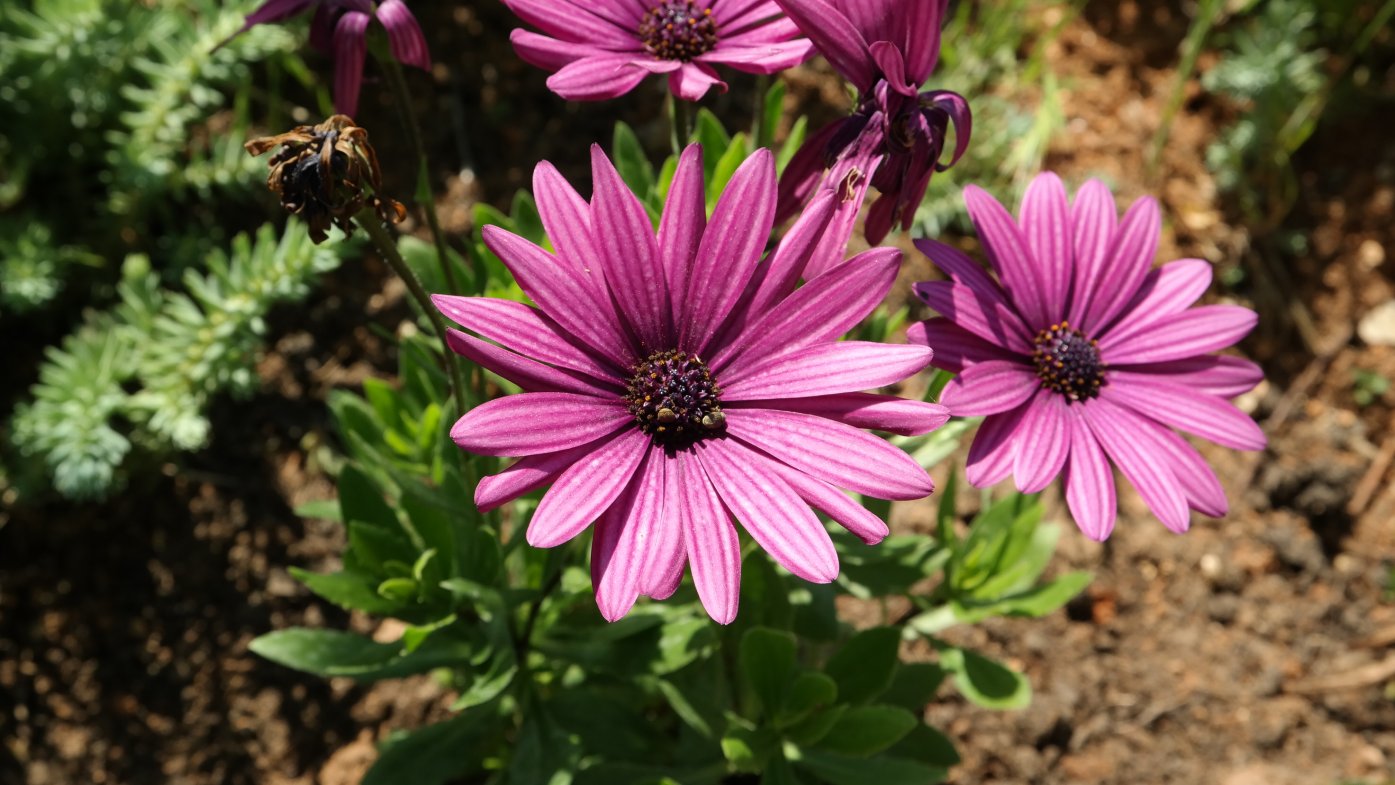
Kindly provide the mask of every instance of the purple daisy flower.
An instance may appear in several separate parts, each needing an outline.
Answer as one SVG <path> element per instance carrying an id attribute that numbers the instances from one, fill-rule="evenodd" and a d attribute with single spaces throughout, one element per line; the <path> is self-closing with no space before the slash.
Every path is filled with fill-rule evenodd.
<path id="1" fill-rule="evenodd" d="M 770 0 L 503 0 L 520 18 L 541 30 L 543 34 L 515 28 L 510 37 L 519 56 L 529 63 L 555 73 L 546 81 L 549 88 L 566 100 L 606 100 L 628 93 L 650 74 L 667 74 L 671 93 L 685 100 L 697 101 L 713 86 L 727 90 L 712 66 L 724 64 L 748 73 L 770 74 L 798 64 L 813 54 L 813 46 Z"/>
<path id="2" fill-rule="evenodd" d="M 398 62 L 428 71 L 431 67 L 431 60 L 424 36 L 416 19 L 402 0 L 382 0 L 376 4 L 371 0 L 267 0 L 247 17 L 245 24 L 233 37 L 256 25 L 282 21 L 314 7 L 315 13 L 311 23 L 310 42 L 316 49 L 330 54 L 335 62 L 334 96 L 336 112 L 351 116 L 356 114 L 366 56 L 366 32 L 375 17 L 387 31 L 391 54 Z"/>
<path id="3" fill-rule="evenodd" d="M 857 210 L 869 184 L 882 194 L 871 207 L 864 228 L 868 243 L 879 244 L 896 223 L 908 230 L 933 174 L 955 164 L 968 146 L 972 120 L 967 101 L 951 91 L 919 92 L 938 62 L 942 26 L 950 0 L 774 0 L 814 43 L 820 53 L 860 91 L 855 113 L 816 132 L 791 160 L 780 181 L 778 221 L 794 215 L 822 182 L 851 186 L 855 194 L 851 211 Z M 939 161 L 951 122 L 957 131 L 955 148 L 949 163 Z"/>
<path id="4" fill-rule="evenodd" d="M 927 433 L 947 420 L 945 407 L 863 391 L 898 382 L 930 364 L 928 347 L 837 340 L 881 302 L 894 281 L 901 254 L 896 249 L 873 249 L 795 288 L 835 208 L 833 193 L 819 194 L 777 247 L 761 258 L 774 218 L 776 175 L 771 152 L 760 149 L 738 169 L 707 220 L 700 147 L 693 145 L 681 155 L 657 234 L 643 208 L 599 148 L 592 147 L 594 193 L 588 205 L 546 161 L 535 169 L 534 192 L 554 253 L 497 227 L 485 227 L 484 238 L 538 307 L 492 298 L 435 296 L 440 311 L 472 333 L 448 332 L 453 350 L 524 388 L 524 393 L 484 403 L 461 418 L 451 432 L 458 445 L 477 454 L 520 457 L 511 467 L 480 482 L 474 500 L 486 510 L 551 484 L 527 527 L 526 540 L 535 547 L 560 546 L 594 524 L 592 570 L 598 606 L 609 621 L 623 617 L 641 594 L 662 600 L 675 590 L 688 563 L 700 598 L 712 619 L 728 624 L 737 612 L 741 557 L 735 520 L 788 571 L 813 582 L 830 582 L 840 571 L 834 543 L 810 507 L 822 511 L 869 544 L 887 535 L 887 525 L 838 488 L 887 499 L 919 499 L 933 490 L 929 476 L 912 458 L 862 428 L 905 434 Z"/>
<path id="5" fill-rule="evenodd" d="M 1234 449 L 1258 450 L 1267 442 L 1256 422 L 1225 400 L 1253 388 L 1263 377 L 1258 365 L 1243 359 L 1212 354 L 1239 341 L 1258 322 L 1255 312 L 1233 305 L 1192 306 L 1212 282 L 1209 262 L 1185 258 L 1151 270 L 1160 231 L 1159 209 L 1153 198 L 1140 198 L 1119 220 L 1109 188 L 1097 181 L 1086 182 L 1071 205 L 1059 177 L 1047 172 L 1035 177 L 1024 196 L 1019 223 L 985 191 L 969 185 L 963 196 L 997 280 L 961 252 L 933 240 L 917 240 L 917 247 L 952 279 L 916 285 L 917 294 L 941 316 L 911 327 L 909 339 L 936 347 L 935 366 L 958 374 L 940 399 L 957 415 L 985 417 L 968 454 L 966 476 L 981 488 L 1012 475 L 1022 492 L 1038 492 L 1064 472 L 1067 505 L 1083 533 L 1099 541 L 1110 535 L 1117 515 L 1111 462 L 1118 467 L 1165 526 L 1178 533 L 1189 528 L 1189 508 L 1218 518 L 1227 512 L 1226 493 L 1199 453 L 1171 429 L 1184 431 Z"/>

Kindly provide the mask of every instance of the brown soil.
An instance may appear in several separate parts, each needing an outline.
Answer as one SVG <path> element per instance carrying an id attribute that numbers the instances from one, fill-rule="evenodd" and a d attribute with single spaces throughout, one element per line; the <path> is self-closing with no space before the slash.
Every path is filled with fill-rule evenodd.
<path id="1" fill-rule="evenodd" d="M 1005 714 L 974 708 L 946 691 L 927 716 L 957 739 L 965 762 L 951 773 L 954 783 L 1215 783 L 1219 785 L 1381 783 L 1395 778 L 1395 482 L 1391 482 L 1395 391 L 1364 407 L 1353 398 L 1353 372 L 1361 368 L 1395 380 L 1395 349 L 1354 338 L 1357 320 L 1395 295 L 1394 150 L 1386 141 L 1395 113 L 1389 104 L 1325 124 L 1298 157 L 1300 198 L 1282 227 L 1309 240 L 1302 255 L 1280 248 L 1272 233 L 1247 231 L 1207 173 L 1200 153 L 1235 109 L 1216 104 L 1192 81 L 1156 171 L 1144 159 L 1171 86 L 1184 21 L 1170 4 L 1096 3 L 1066 28 L 1049 57 L 1064 86 L 1067 129 L 1047 162 L 1069 179 L 1107 175 L 1123 198 L 1156 192 L 1170 217 L 1162 254 L 1215 259 L 1241 283 L 1216 295 L 1260 310 L 1262 327 L 1242 348 L 1264 364 L 1270 380 L 1243 400 L 1272 438 L 1264 455 L 1207 451 L 1231 494 L 1232 514 L 1222 522 L 1199 518 L 1186 536 L 1168 534 L 1127 491 L 1118 532 L 1106 547 L 1067 532 L 1056 568 L 1094 570 L 1096 583 L 1065 611 L 1043 620 L 999 620 L 946 635 L 1006 659 L 1029 674 L 1037 695 L 1029 708 Z M 336 526 L 296 518 L 294 505 L 333 494 L 316 461 L 332 438 L 322 400 L 327 391 L 391 372 L 396 359 L 366 322 L 394 330 L 406 313 L 380 267 L 353 261 L 331 277 L 310 306 L 276 314 L 261 395 L 217 407 L 214 445 L 106 505 L 11 510 L 0 522 L 0 783 L 352 784 L 372 760 L 375 740 L 444 715 L 441 689 L 427 678 L 368 687 L 301 676 L 249 655 L 247 641 L 268 630 L 306 624 L 375 632 L 375 621 L 345 614 L 313 599 L 288 576 L 288 566 L 332 569 L 343 541 Z M 502 202 L 528 180 L 531 163 L 546 157 L 584 184 L 588 143 L 607 142 L 617 107 L 655 153 L 666 146 L 657 88 L 607 105 L 567 105 L 542 89 L 543 75 L 499 48 L 511 23 L 500 3 L 426 11 L 439 61 L 434 92 L 418 79 L 447 227 L 464 231 L 474 199 Z M 383 98 L 361 116 L 387 158 L 402 147 Z M 739 81 L 716 108 L 746 117 L 753 85 Z M 821 74 L 802 70 L 792 77 L 807 99 L 817 94 Z M 921 513 L 910 506 L 896 515 L 904 524 Z M 923 277 L 923 263 L 911 260 L 906 275 Z"/>

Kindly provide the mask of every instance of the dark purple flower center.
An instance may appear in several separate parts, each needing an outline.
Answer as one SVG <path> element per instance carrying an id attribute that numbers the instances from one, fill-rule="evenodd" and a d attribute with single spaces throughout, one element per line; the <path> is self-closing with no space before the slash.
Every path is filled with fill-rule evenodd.
<path id="1" fill-rule="evenodd" d="M 641 18 L 638 32 L 646 50 L 656 58 L 666 60 L 689 61 L 715 48 L 717 41 L 717 26 L 709 3 L 696 0 L 667 0 L 656 4 Z"/>
<path id="2" fill-rule="evenodd" d="M 1071 403 L 1095 398 L 1106 383 L 1104 372 L 1107 366 L 1101 359 L 1097 343 L 1063 321 L 1039 332 L 1035 339 L 1033 358 L 1042 387 L 1064 395 Z"/>
<path id="3" fill-rule="evenodd" d="M 695 355 L 675 350 L 655 352 L 637 365 L 627 387 L 625 401 L 641 430 L 659 444 L 673 448 L 685 448 L 702 439 L 725 434 L 726 419 L 720 405 L 720 388 L 713 379 L 706 364 Z"/>

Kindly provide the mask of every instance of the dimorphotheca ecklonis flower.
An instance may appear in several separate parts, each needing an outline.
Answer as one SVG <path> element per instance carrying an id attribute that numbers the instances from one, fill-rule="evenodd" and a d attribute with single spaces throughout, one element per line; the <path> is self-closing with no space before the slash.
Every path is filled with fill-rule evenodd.
<path id="1" fill-rule="evenodd" d="M 1179 532 L 1189 528 L 1189 508 L 1213 516 L 1225 515 L 1228 500 L 1216 477 L 1196 450 L 1170 429 L 1176 428 L 1241 451 L 1263 448 L 1266 439 L 1254 421 L 1225 400 L 1253 388 L 1263 376 L 1257 365 L 1241 358 L 1212 354 L 1237 342 L 1256 325 L 1256 313 L 1235 305 L 1192 306 L 1211 283 L 1211 264 L 1199 259 L 1178 260 L 1151 270 L 1160 231 L 1159 209 L 1153 198 L 1139 198 L 1119 221 L 1111 192 L 1097 180 L 1084 184 L 1071 205 L 1059 178 L 1046 172 L 1029 184 L 1018 222 L 986 192 L 969 185 L 964 199 L 997 280 L 956 249 L 928 239 L 915 243 L 952 280 L 917 284 L 916 291 L 941 316 L 911 327 L 910 339 L 936 347 L 935 366 L 958 373 L 940 399 L 957 415 L 985 416 L 968 456 L 966 477 L 975 485 L 988 486 L 1012 475 L 1022 492 L 1039 491 L 1064 472 L 1067 503 L 1084 534 L 1103 541 L 1113 530 L 1116 513 L 1112 460 L 1166 527 Z"/>
<path id="2" fill-rule="evenodd" d="M 371 23 L 375 18 L 386 31 L 392 57 L 399 62 L 424 70 L 431 70 L 431 59 L 422 30 L 404 0 L 306 0 L 266 0 L 247 17 L 245 23 L 235 36 L 258 24 L 279 22 L 313 8 L 315 12 L 311 22 L 310 41 L 315 48 L 331 55 L 335 62 L 334 96 L 336 111 L 351 116 L 356 114 L 367 51 L 366 36 Z"/>
<path id="3" fill-rule="evenodd" d="M 546 81 L 551 90 L 567 100 L 604 100 L 628 93 L 650 74 L 667 74 L 672 94 L 686 100 L 697 101 L 714 85 L 724 91 L 726 86 L 712 66 L 725 65 L 747 73 L 770 74 L 807 60 L 814 48 L 770 0 L 503 0 L 520 18 L 542 30 L 542 34 L 516 28 L 510 37 L 521 59 L 556 73 Z"/>
<path id="4" fill-rule="evenodd" d="M 538 548 L 561 545 L 595 524 L 592 569 L 599 609 L 608 620 L 622 617 L 640 596 L 669 597 L 689 563 L 699 596 L 711 617 L 726 624 L 736 616 L 741 559 L 735 520 L 786 569 L 810 581 L 831 582 L 840 569 L 830 536 L 810 507 L 820 510 L 869 543 L 885 537 L 888 527 L 838 488 L 889 499 L 919 498 L 933 490 L 928 474 L 910 457 L 862 427 L 912 435 L 935 429 L 948 418 L 944 407 L 863 391 L 901 381 L 931 362 L 928 347 L 837 340 L 882 301 L 895 279 L 901 253 L 894 249 L 872 249 L 795 288 L 835 209 L 832 191 L 819 194 L 778 246 L 761 258 L 774 218 L 776 178 L 772 154 L 760 149 L 738 169 L 707 220 L 700 147 L 691 146 L 681 155 L 657 234 L 643 208 L 600 149 L 592 148 L 594 192 L 588 205 L 547 162 L 535 169 L 534 193 L 555 254 L 497 227 L 485 227 L 484 238 L 538 307 L 489 298 L 436 296 L 440 311 L 472 333 L 449 332 L 452 349 L 521 386 L 526 392 L 483 404 L 459 419 L 451 434 L 460 447 L 481 454 L 521 457 L 513 466 L 479 483 L 475 502 L 486 510 L 550 484 L 527 529 L 527 541 Z"/>
<path id="5" fill-rule="evenodd" d="M 791 160 L 780 181 L 780 204 L 777 221 L 793 215 L 821 183 L 845 184 L 853 190 L 848 209 L 854 217 L 869 184 L 880 192 L 865 221 L 865 235 L 870 244 L 879 244 L 896 224 L 908 230 L 933 174 L 955 163 L 966 150 L 971 132 L 971 115 L 966 100 L 954 92 L 939 90 L 920 92 L 939 60 L 941 29 L 950 0 L 774 0 L 815 44 L 821 54 L 859 91 L 854 113 L 814 133 Z M 955 131 L 955 148 L 947 164 L 940 161 L 951 124 Z"/>
<path id="6" fill-rule="evenodd" d="M 376 154 L 368 141 L 367 131 L 355 125 L 352 119 L 344 115 L 335 115 L 319 125 L 298 127 L 287 133 L 250 140 L 244 146 L 251 156 L 259 156 L 279 145 L 282 149 L 269 160 L 268 187 L 280 198 L 283 208 L 306 221 L 313 242 L 320 243 L 327 239 L 330 226 L 337 225 L 347 234 L 352 233 L 352 220 L 365 206 L 372 207 L 382 221 L 396 223 L 405 219 L 405 208 L 394 200 L 380 196 L 381 175 Z"/>

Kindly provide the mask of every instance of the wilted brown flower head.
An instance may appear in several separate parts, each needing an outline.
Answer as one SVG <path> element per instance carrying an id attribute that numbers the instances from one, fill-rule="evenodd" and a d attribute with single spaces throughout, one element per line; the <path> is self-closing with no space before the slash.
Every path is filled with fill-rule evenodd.
<path id="1" fill-rule="evenodd" d="M 260 156 L 280 144 L 282 149 L 269 160 L 270 171 L 266 185 L 280 198 L 282 206 L 293 214 L 299 215 L 308 223 L 312 240 L 317 244 L 327 239 L 330 225 L 337 225 L 347 234 L 352 233 L 352 220 L 365 206 L 372 207 L 384 222 L 398 223 L 405 218 L 405 208 L 394 200 L 380 196 L 381 173 L 376 155 L 368 140 L 368 133 L 347 116 L 335 114 L 319 125 L 301 126 L 282 134 L 250 140 L 243 146 L 252 156 Z"/>

